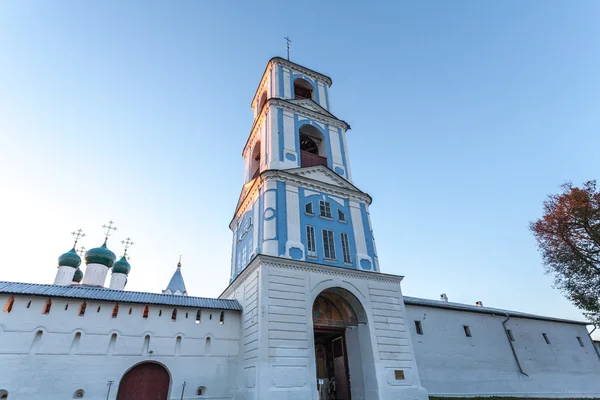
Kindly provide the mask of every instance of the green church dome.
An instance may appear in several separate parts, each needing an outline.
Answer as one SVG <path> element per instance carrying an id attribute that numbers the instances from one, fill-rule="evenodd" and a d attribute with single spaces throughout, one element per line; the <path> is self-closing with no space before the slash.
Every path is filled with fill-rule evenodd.
<path id="1" fill-rule="evenodd" d="M 114 264 L 112 268 L 112 273 L 119 273 L 126 274 L 126 275 L 130 272 L 131 268 L 131 267 L 127 260 L 125 256 L 122 257 L 122 258 L 115 263 Z"/>
<path id="2" fill-rule="evenodd" d="M 61 255 L 58 259 L 58 265 L 61 266 L 66 266 L 70 267 L 77 268 L 79 267 L 81 263 L 81 259 L 77 253 L 76 254 L 75 248 L 74 248 L 69 251 Z"/>
<path id="3" fill-rule="evenodd" d="M 82 281 L 83 277 L 83 272 L 78 268 L 77 268 L 72 279 L 72 281 L 78 283 Z"/>
<path id="4" fill-rule="evenodd" d="M 115 263 L 116 258 L 115 254 L 106 247 L 106 242 L 102 246 L 88 250 L 85 255 L 85 264 L 100 264 L 105 266 L 109 268 Z"/>

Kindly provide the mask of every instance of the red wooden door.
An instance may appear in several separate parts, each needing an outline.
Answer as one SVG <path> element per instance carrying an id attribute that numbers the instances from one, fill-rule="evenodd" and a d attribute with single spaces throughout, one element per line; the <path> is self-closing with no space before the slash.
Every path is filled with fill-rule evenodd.
<path id="1" fill-rule="evenodd" d="M 167 400 L 170 383 L 170 378 L 167 370 L 161 365 L 154 363 L 144 363 L 138 365 L 127 372 L 120 382 L 117 396 L 117 400 Z"/>

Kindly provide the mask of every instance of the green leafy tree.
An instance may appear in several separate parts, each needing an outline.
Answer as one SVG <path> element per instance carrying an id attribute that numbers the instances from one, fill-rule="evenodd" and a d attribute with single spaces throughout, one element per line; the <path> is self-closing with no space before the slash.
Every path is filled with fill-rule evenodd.
<path id="1" fill-rule="evenodd" d="M 531 223 L 530 228 L 536 238 L 546 271 L 554 277 L 554 286 L 562 291 L 584 314 L 590 321 L 596 324 L 600 324 L 600 195 L 595 180 L 586 182 L 581 188 L 575 187 L 570 183 L 562 185 L 562 193 L 550 195 L 544 203 L 544 215 L 538 220 Z"/>

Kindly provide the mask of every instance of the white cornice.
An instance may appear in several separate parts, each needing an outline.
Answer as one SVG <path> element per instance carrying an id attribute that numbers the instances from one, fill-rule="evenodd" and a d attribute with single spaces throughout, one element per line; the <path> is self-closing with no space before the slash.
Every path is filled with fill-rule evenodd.
<path id="1" fill-rule="evenodd" d="M 331 78 L 326 75 L 320 73 L 285 59 L 278 57 L 271 59 L 272 62 L 280 64 L 287 67 L 287 68 L 292 69 L 312 78 L 323 81 L 330 87 L 332 84 Z"/>
<path id="2" fill-rule="evenodd" d="M 228 298 L 246 279 L 250 275 L 260 266 L 273 267 L 296 270 L 306 272 L 314 272 L 329 275 L 375 282 L 400 284 L 403 279 L 403 276 L 358 270 L 341 267 L 337 267 L 297 260 L 276 257 L 258 254 L 250 263 L 222 293 L 218 298 Z"/>
<path id="3" fill-rule="evenodd" d="M 263 172 L 255 179 L 250 188 L 246 192 L 244 198 L 239 201 L 233 217 L 229 225 L 231 230 L 239 216 L 245 212 L 250 204 L 258 197 L 258 193 L 261 187 L 270 179 L 294 184 L 300 187 L 313 189 L 322 192 L 343 197 L 354 199 L 360 202 L 364 202 L 369 206 L 372 202 L 372 198 L 367 194 L 355 188 L 342 187 L 305 177 L 301 175 L 297 175 L 299 169 L 293 169 L 294 173 L 283 170 L 268 170 Z M 326 168 L 321 169 L 326 171 Z"/>
<path id="4" fill-rule="evenodd" d="M 371 205 L 372 199 L 368 194 L 356 189 L 349 189 L 309 178 L 282 170 L 266 170 L 261 176 L 261 180 L 265 180 L 274 179 L 285 182 L 289 182 L 305 188 L 309 188 L 326 193 L 343 197 L 348 197 Z"/>

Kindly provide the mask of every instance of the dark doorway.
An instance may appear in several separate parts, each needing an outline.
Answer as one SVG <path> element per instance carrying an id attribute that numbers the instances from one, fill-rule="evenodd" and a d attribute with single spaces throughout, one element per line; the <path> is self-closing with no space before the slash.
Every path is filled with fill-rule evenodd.
<path id="1" fill-rule="evenodd" d="M 118 391 L 117 400 L 167 400 L 170 384 L 170 379 L 168 371 L 161 364 L 147 362 L 137 365 L 126 373 L 121 380 Z"/>
<path id="2" fill-rule="evenodd" d="M 319 394 L 319 400 L 351 400 L 348 367 L 348 362 L 346 352 L 345 333 L 343 329 L 323 329 L 315 328 L 315 351 L 317 367 L 317 375 Z"/>

